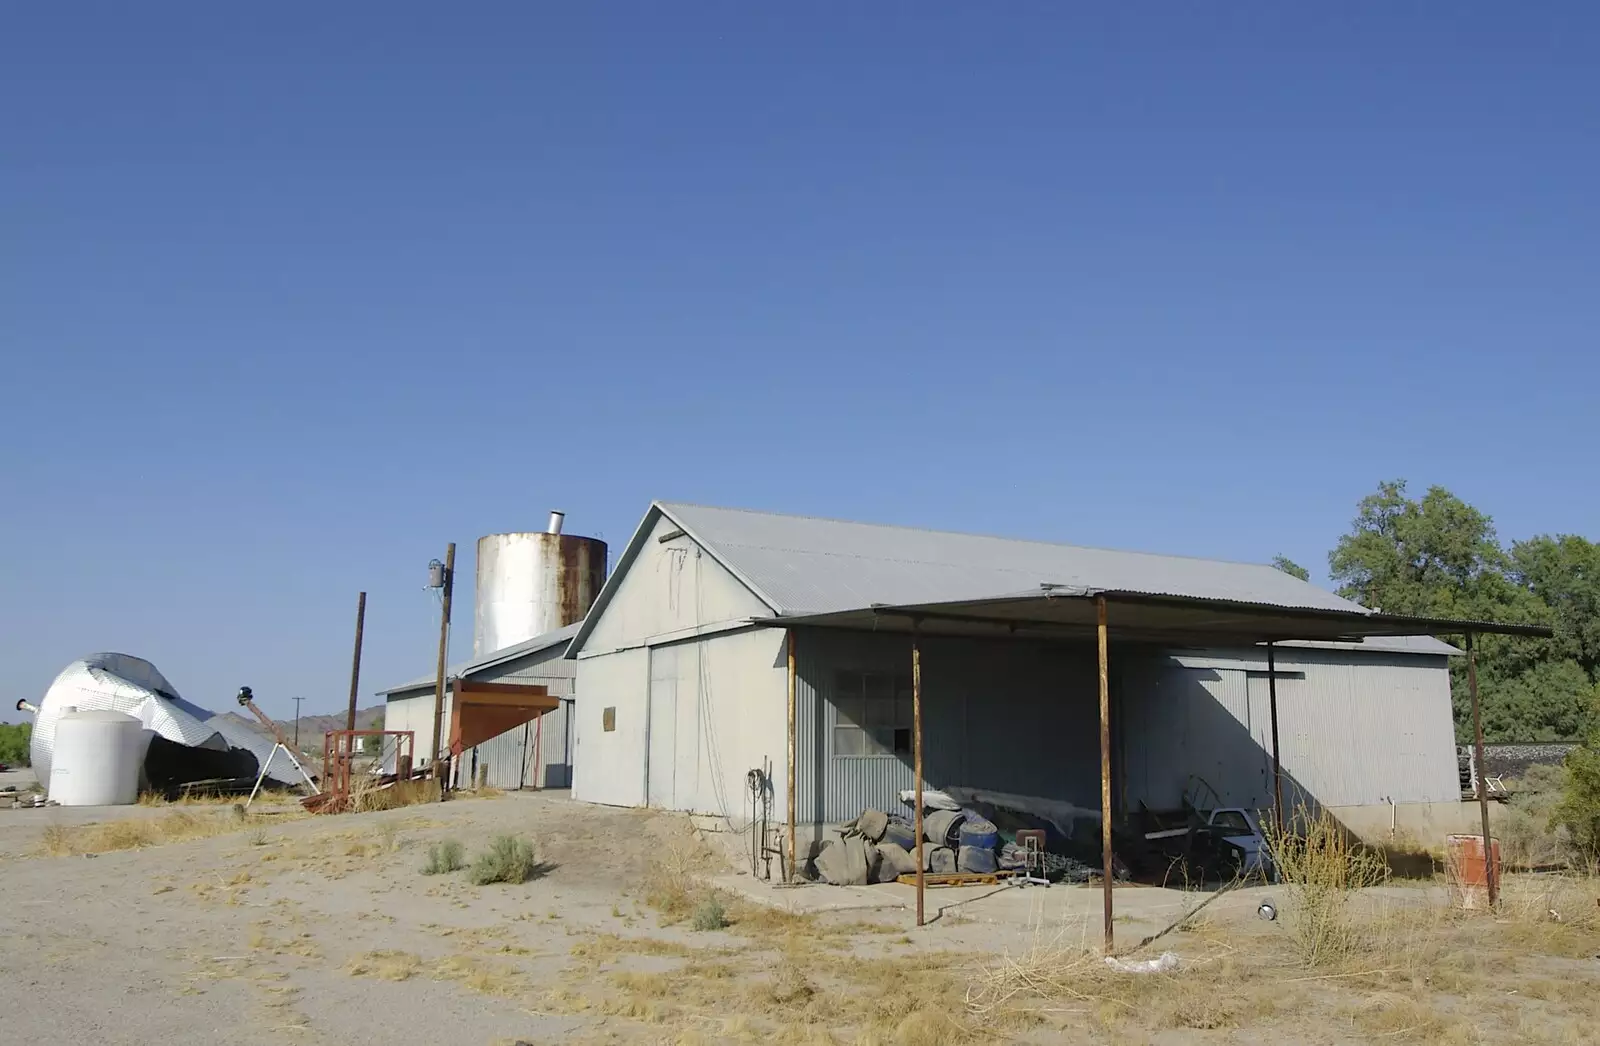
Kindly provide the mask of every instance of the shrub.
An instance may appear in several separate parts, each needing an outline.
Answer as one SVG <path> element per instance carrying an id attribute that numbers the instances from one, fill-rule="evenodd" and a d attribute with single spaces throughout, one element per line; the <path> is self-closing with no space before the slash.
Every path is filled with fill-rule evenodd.
<path id="1" fill-rule="evenodd" d="M 429 846 L 427 858 L 421 873 L 427 875 L 443 874 L 459 870 L 465 866 L 463 845 L 455 840 L 445 840 Z"/>
<path id="2" fill-rule="evenodd" d="M 693 929 L 700 931 L 712 931 L 725 929 L 729 924 L 725 907 L 717 896 L 714 894 L 707 897 L 695 911 L 693 919 Z"/>
<path id="3" fill-rule="evenodd" d="M 473 885 L 484 885 L 500 882 L 516 884 L 526 882 L 538 874 L 540 870 L 531 843 L 510 835 L 501 835 L 492 840 L 488 850 L 478 855 L 471 866 L 469 877 Z"/>
<path id="4" fill-rule="evenodd" d="M 1544 867 L 1560 863 L 1568 857 L 1570 848 L 1566 833 L 1555 821 L 1556 808 L 1561 802 L 1566 775 L 1559 766 L 1533 765 L 1518 780 L 1498 831 L 1507 863 L 1523 867 Z"/>
<path id="5" fill-rule="evenodd" d="M 1296 812 L 1293 826 L 1280 833 L 1274 826 L 1264 826 L 1274 866 L 1291 900 L 1285 914 L 1299 958 L 1306 966 L 1318 966 L 1348 958 L 1362 945 L 1349 909 L 1354 891 L 1386 882 L 1390 873 L 1382 856 L 1361 846 L 1325 810 L 1313 816 L 1303 805 Z M 1296 834 L 1295 828 L 1303 828 L 1303 834 Z"/>
<path id="6" fill-rule="evenodd" d="M 1567 831 L 1580 863 L 1592 871 L 1600 861 L 1600 734 L 1595 734 L 1588 742 L 1569 753 L 1565 762 L 1565 784 L 1560 801 L 1552 814 L 1552 822 Z"/>

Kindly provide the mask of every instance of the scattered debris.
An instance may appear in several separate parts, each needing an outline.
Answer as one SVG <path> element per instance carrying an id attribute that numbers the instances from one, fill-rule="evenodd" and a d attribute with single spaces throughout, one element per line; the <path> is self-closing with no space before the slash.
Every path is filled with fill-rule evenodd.
<path id="1" fill-rule="evenodd" d="M 1140 974 L 1163 973 L 1172 972 L 1179 967 L 1179 957 L 1169 950 L 1154 960 L 1127 960 L 1112 956 L 1106 956 L 1103 960 L 1106 966 L 1118 972 Z"/>

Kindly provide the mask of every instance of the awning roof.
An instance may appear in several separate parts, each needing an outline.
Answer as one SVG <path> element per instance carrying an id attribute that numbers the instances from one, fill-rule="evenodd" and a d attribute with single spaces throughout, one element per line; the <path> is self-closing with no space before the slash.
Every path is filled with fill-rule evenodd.
<path id="1" fill-rule="evenodd" d="M 1017 633 L 1042 637 L 1085 638 L 1093 635 L 1097 626 L 1096 596 L 1104 595 L 1108 605 L 1108 631 L 1115 639 L 1186 645 L 1250 644 L 1294 640 L 1356 642 L 1372 637 L 1486 633 L 1543 637 L 1553 635 L 1549 627 L 1537 625 L 1444 619 L 1344 610 L 1288 607 L 1215 599 L 1043 586 L 1038 591 L 986 599 L 881 606 L 822 613 L 781 615 L 770 622 L 775 625 L 808 625 L 884 631 L 909 631 L 914 620 L 928 633 L 981 636 Z"/>

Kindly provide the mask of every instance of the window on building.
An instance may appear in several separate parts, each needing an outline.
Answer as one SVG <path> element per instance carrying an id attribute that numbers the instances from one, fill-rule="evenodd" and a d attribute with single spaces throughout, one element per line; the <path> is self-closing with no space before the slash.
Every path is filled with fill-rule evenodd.
<path id="1" fill-rule="evenodd" d="M 835 756 L 910 756 L 912 747 L 912 698 L 910 677 L 884 673 L 840 672 L 836 675 L 834 700 L 837 716 L 833 739 Z"/>

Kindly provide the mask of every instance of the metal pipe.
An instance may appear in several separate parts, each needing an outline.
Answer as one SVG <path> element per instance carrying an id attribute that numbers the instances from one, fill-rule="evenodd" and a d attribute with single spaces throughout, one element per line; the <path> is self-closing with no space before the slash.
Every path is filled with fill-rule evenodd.
<path id="1" fill-rule="evenodd" d="M 916 925 L 921 928 L 925 923 L 925 874 L 923 792 L 923 750 L 920 621 L 912 619 L 912 671 L 913 693 L 914 796 L 916 848 L 915 855 L 916 873 Z"/>
<path id="2" fill-rule="evenodd" d="M 1285 821 L 1283 808 L 1282 779 L 1279 738 L 1279 724 L 1276 685 L 1275 660 L 1275 644 L 1268 640 L 1267 650 L 1270 717 L 1271 723 L 1273 779 L 1275 801 L 1274 805 L 1276 828 L 1279 839 L 1283 838 Z"/>
<path id="3" fill-rule="evenodd" d="M 1104 950 L 1109 955 L 1114 946 L 1113 911 L 1113 861 L 1112 840 L 1110 720 L 1107 606 L 1103 594 L 1096 597 L 1100 731 L 1102 840 L 1103 906 Z"/>
<path id="4" fill-rule="evenodd" d="M 796 846 L 797 795 L 796 786 L 797 742 L 797 682 L 796 678 L 795 631 L 789 628 L 786 633 L 787 669 L 787 767 L 786 776 L 787 798 L 787 825 L 789 860 L 789 879 L 794 881 L 799 865 Z"/>
<path id="5" fill-rule="evenodd" d="M 1473 632 L 1468 631 L 1466 635 L 1469 687 L 1471 698 L 1474 725 L 1477 789 L 1481 815 L 1483 856 L 1489 906 L 1491 910 L 1497 906 L 1498 888 L 1492 856 L 1489 809 L 1484 769 L 1484 747 L 1476 668 L 1476 655 Z"/>
<path id="6" fill-rule="evenodd" d="M 345 730 L 355 730 L 359 681 L 362 653 L 364 626 L 364 614 L 367 594 L 363 591 L 359 593 L 350 689 Z"/>
<path id="7" fill-rule="evenodd" d="M 439 757 L 442 746 L 441 732 L 453 588 L 456 543 L 450 542 L 447 547 L 444 571 L 441 623 L 437 659 L 435 702 L 433 716 L 433 737 L 430 758 L 433 776 L 440 781 L 441 799 L 444 794 L 444 782 L 439 765 Z"/>
<path id="8" fill-rule="evenodd" d="M 25 711 L 37 715 L 39 710 L 36 706 L 24 699 L 19 699 L 16 703 L 15 707 L 17 711 Z"/>
<path id="9" fill-rule="evenodd" d="M 550 514 L 547 526 L 547 533 L 555 535 L 561 534 L 564 520 L 564 512 L 557 510 L 553 510 Z"/>

